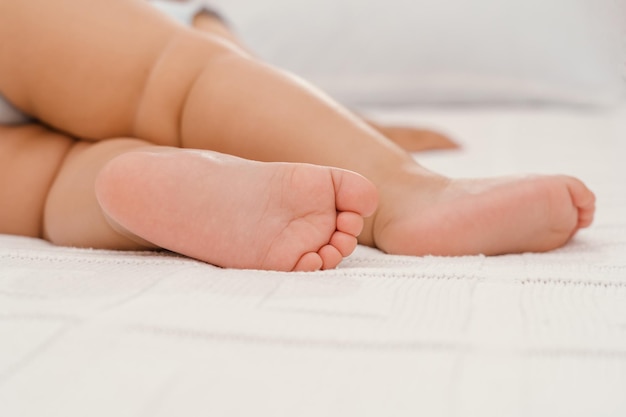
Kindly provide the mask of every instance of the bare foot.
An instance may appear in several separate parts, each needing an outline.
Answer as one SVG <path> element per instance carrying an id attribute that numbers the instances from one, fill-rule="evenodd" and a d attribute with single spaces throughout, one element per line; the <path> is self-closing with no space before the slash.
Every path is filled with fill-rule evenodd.
<path id="1" fill-rule="evenodd" d="M 373 128 L 408 152 L 417 152 L 431 150 L 455 149 L 461 147 L 447 136 L 435 131 L 399 125 L 389 125 L 371 121 L 366 119 L 365 121 Z"/>
<path id="2" fill-rule="evenodd" d="M 508 253 L 541 252 L 557 248 L 563 245 L 581 228 L 589 226 L 593 219 L 595 207 L 595 196 L 584 184 L 575 178 L 564 176 L 541 176 L 479 180 L 451 180 L 437 176 L 427 177 L 421 175 L 397 180 L 389 185 L 381 187 L 380 205 L 378 211 L 369 221 L 363 234 L 362 243 L 375 246 L 388 253 L 411 255 L 435 255 L 452 256 L 481 254 L 496 255 Z"/>
<path id="3" fill-rule="evenodd" d="M 363 228 L 363 217 L 373 214 L 377 203 L 376 187 L 359 175 L 348 171 L 304 164 L 261 163 L 206 151 L 169 150 L 163 153 L 133 152 L 116 157 L 101 172 L 96 183 L 96 192 L 100 205 L 115 227 L 120 228 L 160 247 L 223 267 L 290 271 L 334 268 L 356 248 L 358 235 Z"/>

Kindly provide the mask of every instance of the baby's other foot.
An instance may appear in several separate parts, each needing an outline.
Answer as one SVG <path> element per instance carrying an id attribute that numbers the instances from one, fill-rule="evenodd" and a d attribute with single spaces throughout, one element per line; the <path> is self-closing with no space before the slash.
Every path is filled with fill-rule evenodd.
<path id="1" fill-rule="evenodd" d="M 543 252 L 563 246 L 580 228 L 588 227 L 592 223 L 595 207 L 595 196 L 580 180 L 566 176 L 538 176 L 477 180 L 450 180 L 442 177 L 414 176 L 383 188 L 378 212 L 368 221 L 361 243 L 369 244 L 391 254 L 452 256 L 481 254 L 490 255 L 529 252 Z"/>
<path id="2" fill-rule="evenodd" d="M 223 267 L 288 271 L 296 270 L 307 271 L 334 268 L 355 249 L 363 224 L 363 217 L 373 214 L 377 203 L 376 187 L 360 175 L 343 170 L 305 164 L 261 163 L 212 152 L 175 149 L 162 152 L 143 151 L 128 153 L 114 159 L 101 171 L 96 186 L 97 197 L 102 208 L 114 227 L 163 248 Z"/>

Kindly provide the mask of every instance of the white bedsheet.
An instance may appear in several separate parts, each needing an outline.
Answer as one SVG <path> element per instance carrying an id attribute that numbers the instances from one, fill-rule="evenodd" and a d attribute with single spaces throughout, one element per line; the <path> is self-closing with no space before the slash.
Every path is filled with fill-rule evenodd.
<path id="1" fill-rule="evenodd" d="M 0 417 L 195 416 L 525 416 L 625 416 L 626 408 L 626 110 L 542 109 L 473 109 L 373 111 L 380 119 L 444 128 L 465 146 L 461 151 L 422 154 L 418 157 L 428 166 L 455 175 L 485 175 L 527 172 L 570 173 L 582 177 L 598 194 L 597 222 L 565 247 L 550 253 L 494 257 L 422 258 L 390 256 L 362 246 L 336 270 L 309 274 L 224 270 L 184 258 L 154 253 L 127 253 L 59 248 L 39 240 L 0 235 Z"/>

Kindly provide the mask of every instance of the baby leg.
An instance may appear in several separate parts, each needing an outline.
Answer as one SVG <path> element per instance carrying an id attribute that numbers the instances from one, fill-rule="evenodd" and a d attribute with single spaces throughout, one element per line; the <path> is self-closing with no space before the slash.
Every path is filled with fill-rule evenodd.
<path id="1" fill-rule="evenodd" d="M 44 228 L 43 219 L 48 191 L 60 166 L 67 152 L 75 142 L 67 136 L 52 132 L 36 124 L 19 126 L 0 126 L 0 233 L 36 237 L 42 237 Z"/>
<path id="2" fill-rule="evenodd" d="M 414 127 L 392 124 L 387 124 L 378 122 L 364 118 L 364 121 L 371 127 L 387 138 L 394 142 L 408 152 L 415 152 L 438 149 L 454 149 L 460 147 L 453 140 L 445 135 L 435 131 L 426 129 L 419 129 Z M 201 11 L 194 19 L 193 25 L 197 30 L 220 37 L 232 43 L 243 50 L 249 51 L 242 41 L 230 27 L 223 21 L 221 17 L 215 14 Z"/>
<path id="3" fill-rule="evenodd" d="M 483 180 L 452 180 L 432 173 L 420 166 L 400 148 L 322 94 L 289 75 L 252 60 L 234 57 L 214 62 L 209 71 L 199 76 L 187 97 L 182 117 L 181 142 L 183 146 L 214 149 L 252 159 L 302 161 L 341 167 L 361 173 L 378 185 L 382 203 L 373 218 L 367 220 L 360 242 L 396 254 L 421 255 L 431 254 L 442 255 L 496 254 L 551 250 L 565 244 L 578 230 L 591 224 L 595 208 L 595 196 L 580 180 L 565 176 L 510 178 Z M 223 123 L 209 123 L 218 119 Z"/>
<path id="4" fill-rule="evenodd" d="M 94 179 L 104 162 L 122 152 L 146 145 L 144 142 L 128 139 L 106 141 L 97 146 L 91 143 L 78 141 L 37 124 L 17 126 L 0 126 L 0 202 L 0 233 L 45 238 L 56 243 L 78 246 L 117 249 L 143 249 L 156 247 L 146 242 L 139 242 L 113 230 L 102 214 L 94 193 Z"/>
<path id="5" fill-rule="evenodd" d="M 44 25 L 26 25 L 30 36 L 10 37 L 31 42 L 28 49 L 9 46 L 0 50 L 0 83 L 6 71 L 17 80 L 0 88 L 23 109 L 29 109 L 48 122 L 65 130 L 82 132 L 88 137 L 102 138 L 111 132 L 148 139 L 155 143 L 213 150 L 255 160 L 304 162 L 339 167 L 359 172 L 376 184 L 381 196 L 381 204 L 373 217 L 367 221 L 360 241 L 392 253 L 425 254 L 475 254 L 549 250 L 563 244 L 580 228 L 590 224 L 594 210 L 593 195 L 580 181 L 566 177 L 529 178 L 521 180 L 454 181 L 430 172 L 417 164 L 406 152 L 326 96 L 297 78 L 255 60 L 215 36 L 202 36 L 161 17 L 142 1 L 118 0 L 84 2 L 77 0 L 60 0 L 52 6 L 42 0 L 40 5 L 52 18 Z M 45 38 L 46 42 L 37 50 L 44 54 L 52 43 L 63 56 L 47 60 L 38 55 L 32 40 Z M 0 13 L 0 35 L 11 36 L 11 30 L 21 31 L 5 13 Z M 115 20 L 115 31 L 98 32 L 97 28 Z M 10 5 L 19 12 L 24 1 L 8 0 L 0 6 Z M 63 28 L 59 35 L 51 28 L 43 37 L 41 27 Z M 128 28 L 142 28 L 138 38 Z M 84 17 L 83 21 L 69 19 L 75 15 Z M 70 7 L 74 14 L 59 13 Z M 110 88 L 111 81 L 124 89 Z M 38 79 L 56 81 L 42 84 Z"/>
<path id="6" fill-rule="evenodd" d="M 363 216 L 373 213 L 376 203 L 376 191 L 370 183 L 359 175 L 341 170 L 302 164 L 271 164 L 249 161 L 208 151 L 192 151 L 155 146 L 135 139 L 113 139 L 92 143 L 76 141 L 38 126 L 0 128 L 1 184 L 0 232 L 46 238 L 55 243 L 70 246 L 135 250 L 161 247 L 224 267 L 287 270 L 310 270 L 333 268 L 356 247 L 356 238 L 363 225 Z"/>

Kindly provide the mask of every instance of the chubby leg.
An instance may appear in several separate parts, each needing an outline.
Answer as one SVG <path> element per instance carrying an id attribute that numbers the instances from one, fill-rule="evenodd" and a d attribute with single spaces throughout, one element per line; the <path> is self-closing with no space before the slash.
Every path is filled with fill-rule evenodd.
<path id="1" fill-rule="evenodd" d="M 36 237 L 43 236 L 45 226 L 43 220 L 48 192 L 50 188 L 66 154 L 75 142 L 67 136 L 52 132 L 36 124 L 11 127 L 0 125 L 0 233 Z"/>
<path id="2" fill-rule="evenodd" d="M 55 243 L 76 246 L 118 249 L 143 249 L 156 247 L 145 242 L 140 243 L 112 229 L 103 216 L 94 194 L 94 180 L 105 161 L 121 153 L 146 145 L 145 142 L 127 139 L 111 140 L 97 145 L 76 140 L 37 124 L 18 126 L 0 126 L 0 202 L 0 233 L 45 238 Z"/>
<path id="3" fill-rule="evenodd" d="M 42 0 L 37 1 L 47 21 L 43 24 L 15 25 L 2 8 L 19 14 L 23 4 L 36 1 L 7 0 L 0 5 L 0 34 L 20 41 L 0 49 L 0 83 L 9 72 L 16 81 L 0 87 L 14 102 L 63 130 L 83 132 L 86 137 L 102 138 L 114 131 L 147 139 L 155 143 L 212 150 L 256 160 L 306 162 L 343 168 L 358 172 L 373 181 L 379 189 L 381 204 L 373 217 L 366 222 L 360 241 L 391 253 L 456 255 L 550 250 L 563 244 L 581 227 L 588 226 L 593 216 L 593 194 L 579 181 L 565 177 L 545 177 L 520 180 L 454 181 L 428 171 L 419 165 L 402 149 L 335 102 L 297 78 L 255 60 L 216 36 L 204 36 L 174 24 L 151 10 L 143 1 L 119 0 L 83 2 L 78 0 L 59 0 L 52 6 Z M 46 52 L 49 44 L 58 45 L 62 57 L 42 57 L 35 52 Z M 94 29 L 116 20 L 116 31 L 99 32 Z M 128 28 L 141 27 L 141 36 L 135 38 Z M 65 28 L 58 34 L 53 30 L 42 32 L 41 27 Z M 98 115 L 108 115 L 100 124 L 91 120 Z M 12 31 L 24 31 L 32 36 L 12 36 Z M 109 80 L 126 88 L 112 90 Z M 39 46 L 31 40 L 44 39 L 47 43 Z M 84 21 L 74 22 L 71 17 L 84 16 Z M 37 83 L 38 79 L 56 81 L 52 83 Z"/>
<path id="4" fill-rule="evenodd" d="M 207 151 L 195 151 L 155 146 L 136 139 L 113 139 L 92 143 L 74 140 L 39 126 L 0 128 L 0 153 L 6 161 L 0 166 L 0 196 L 5 203 L 0 209 L 0 232 L 46 238 L 60 245 L 116 249 L 149 249 L 161 247 L 224 267 L 286 270 L 310 270 L 333 268 L 356 247 L 358 235 L 363 227 L 363 218 L 374 211 L 377 197 L 375 187 L 362 177 L 347 171 L 303 164 L 260 163 Z"/>
<path id="5" fill-rule="evenodd" d="M 165 50 L 179 48 L 178 39 L 190 30 L 178 27 L 142 0 L 98 0 L 87 2 L 76 0 L 62 0 L 51 2 L 40 0 L 3 0 L 0 4 L 0 38 L 12 40 L 0 45 L 0 92 L 20 110 L 71 136 L 90 139 L 130 136 L 144 91 Z M 187 65 L 170 81 L 173 88 L 186 88 L 188 81 L 181 85 L 175 80 L 192 76 L 196 68 Z M 181 103 L 170 102 L 175 107 Z"/>
<path id="6" fill-rule="evenodd" d="M 82 143 L 62 134 L 50 130 L 38 124 L 19 126 L 0 126 L 0 202 L 0 233 L 37 237 L 45 237 L 58 243 L 66 243 L 78 246 L 89 246 L 120 249 L 134 249 L 143 247 L 112 230 L 94 200 L 93 179 L 98 170 L 97 161 L 106 157 L 102 153 L 95 159 L 79 157 L 83 149 L 91 147 L 89 143 Z M 107 148 L 115 148 L 113 154 L 138 145 L 133 141 L 120 141 L 118 145 L 104 147 L 103 151 L 107 152 Z M 67 177 L 68 168 L 82 162 L 80 171 L 73 172 L 73 176 Z"/>
<path id="7" fill-rule="evenodd" d="M 363 119 L 367 124 L 384 136 L 397 144 L 405 150 L 409 152 L 418 152 L 427 150 L 446 149 L 455 149 L 460 146 L 450 138 L 445 135 L 435 131 L 424 129 L 420 129 L 409 126 L 384 124 L 373 120 Z M 205 12 L 201 12 L 194 19 L 193 26 L 198 30 L 218 36 L 232 43 L 242 49 L 248 51 L 248 49 L 230 28 L 224 23 L 222 19 L 214 14 Z"/>

